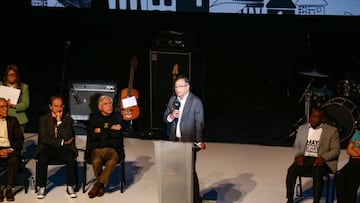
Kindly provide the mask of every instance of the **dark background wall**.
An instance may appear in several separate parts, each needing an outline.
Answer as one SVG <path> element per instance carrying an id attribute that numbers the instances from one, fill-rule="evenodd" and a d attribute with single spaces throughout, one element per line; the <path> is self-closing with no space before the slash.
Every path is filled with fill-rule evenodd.
<path id="1" fill-rule="evenodd" d="M 305 88 L 313 77 L 299 73 L 315 70 L 328 76 L 323 78 L 314 77 L 313 88 L 325 87 L 334 93 L 330 96 L 326 96 L 326 100 L 332 97 L 343 96 L 337 94 L 340 81 L 351 78 L 357 83 L 359 78 L 360 55 L 358 50 L 360 43 L 359 35 L 360 21 L 357 16 L 293 16 L 213 14 L 186 13 L 106 11 L 98 9 L 62 9 L 26 8 L 13 10 L 1 20 L 2 33 L 1 46 L 3 52 L 0 62 L 1 67 L 5 67 L 7 63 L 16 63 L 20 66 L 22 80 L 30 85 L 31 107 L 28 113 L 31 119 L 27 131 L 37 132 L 37 116 L 47 111 L 47 100 L 50 95 L 61 93 L 68 97 L 69 81 L 73 80 L 100 81 L 118 81 L 120 90 L 128 86 L 131 56 L 137 56 L 139 60 L 134 79 L 134 86 L 140 93 L 139 104 L 142 114 L 137 121 L 138 131 L 148 131 L 149 121 L 149 72 L 150 68 L 149 51 L 157 48 L 153 43 L 160 32 L 171 30 L 184 33 L 190 45 L 188 50 L 179 50 L 192 53 L 192 90 L 203 99 L 206 113 L 206 140 L 215 141 L 272 144 L 287 144 L 291 139 L 289 135 L 295 122 L 304 116 L 304 101 L 300 100 Z M 348 107 L 339 106 L 339 110 L 358 118 L 355 111 L 348 111 Z M 353 102 L 358 106 L 357 98 L 346 98 Z"/>

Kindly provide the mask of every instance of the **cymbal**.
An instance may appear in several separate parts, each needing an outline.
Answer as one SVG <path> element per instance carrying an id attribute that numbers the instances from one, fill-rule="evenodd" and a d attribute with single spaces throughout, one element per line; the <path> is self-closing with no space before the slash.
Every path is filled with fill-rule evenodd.
<path id="1" fill-rule="evenodd" d="M 321 77 L 325 78 L 329 76 L 318 72 L 315 70 L 312 71 L 308 72 L 300 72 L 300 74 L 308 76 L 317 77 Z"/>
<path id="2" fill-rule="evenodd" d="M 315 95 L 330 96 L 334 95 L 333 94 L 333 91 L 329 89 L 322 87 L 324 88 L 313 88 L 311 89 L 311 93 L 313 93 Z"/>

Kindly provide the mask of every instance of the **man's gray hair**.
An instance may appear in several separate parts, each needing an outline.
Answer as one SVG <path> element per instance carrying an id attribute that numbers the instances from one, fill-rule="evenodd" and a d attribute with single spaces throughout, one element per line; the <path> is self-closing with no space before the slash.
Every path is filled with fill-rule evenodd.
<path id="1" fill-rule="evenodd" d="M 98 104 L 99 104 L 106 98 L 108 98 L 111 102 L 112 104 L 113 102 L 113 101 L 112 97 L 111 97 L 107 95 L 101 95 L 98 100 Z"/>

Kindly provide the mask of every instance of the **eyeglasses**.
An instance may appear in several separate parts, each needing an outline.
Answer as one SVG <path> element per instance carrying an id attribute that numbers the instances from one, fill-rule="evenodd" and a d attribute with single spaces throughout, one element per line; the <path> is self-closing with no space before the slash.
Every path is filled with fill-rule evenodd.
<path id="1" fill-rule="evenodd" d="M 182 88 L 187 87 L 185 86 L 189 86 L 186 84 L 184 85 L 175 86 L 175 89 Z"/>
<path id="2" fill-rule="evenodd" d="M 16 76 L 16 74 L 15 73 L 11 73 L 6 75 L 9 77 L 12 76 Z"/>
<path id="3" fill-rule="evenodd" d="M 0 109 L 8 109 L 8 105 L 0 105 Z"/>

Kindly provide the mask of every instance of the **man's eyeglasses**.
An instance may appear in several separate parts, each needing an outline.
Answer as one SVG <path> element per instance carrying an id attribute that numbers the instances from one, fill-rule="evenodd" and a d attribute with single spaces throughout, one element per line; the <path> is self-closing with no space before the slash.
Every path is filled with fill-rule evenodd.
<path id="1" fill-rule="evenodd" d="M 8 107 L 8 105 L 0 105 L 0 109 L 7 109 Z"/>
<path id="2" fill-rule="evenodd" d="M 185 86 L 189 86 L 186 84 L 184 85 L 175 86 L 175 89 L 182 88 L 187 87 Z"/>

